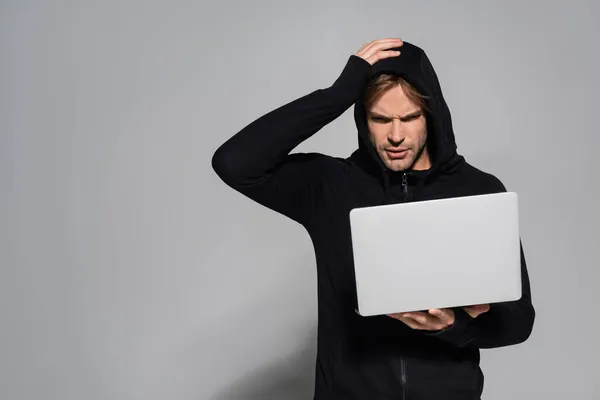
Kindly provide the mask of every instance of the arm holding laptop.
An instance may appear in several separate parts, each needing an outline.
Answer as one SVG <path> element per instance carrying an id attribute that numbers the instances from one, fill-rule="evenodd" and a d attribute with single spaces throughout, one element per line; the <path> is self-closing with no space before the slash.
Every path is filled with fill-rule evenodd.
<path id="1" fill-rule="evenodd" d="M 423 312 L 403 313 L 389 315 L 400 320 L 413 329 L 423 330 L 425 334 L 435 336 L 458 347 L 493 348 L 508 346 L 524 342 L 531 334 L 535 318 L 535 310 L 532 304 L 530 282 L 522 242 L 520 248 L 522 297 L 517 301 L 460 307 L 439 310 L 435 309 L 429 310 L 429 314 Z M 495 179 L 489 192 L 493 193 L 506 192 L 506 188 L 499 180 Z"/>
<path id="2" fill-rule="evenodd" d="M 401 320 L 412 328 L 424 330 L 425 334 L 435 336 L 458 347 L 494 348 L 513 345 L 524 342 L 531 333 L 535 316 L 535 310 L 531 302 L 530 284 L 523 251 L 521 246 L 522 298 L 517 301 L 491 304 L 487 312 L 477 313 L 472 310 L 482 311 L 489 306 L 483 305 L 469 308 L 457 307 L 451 309 L 431 310 L 429 315 L 423 312 L 395 314 L 390 316 Z"/>

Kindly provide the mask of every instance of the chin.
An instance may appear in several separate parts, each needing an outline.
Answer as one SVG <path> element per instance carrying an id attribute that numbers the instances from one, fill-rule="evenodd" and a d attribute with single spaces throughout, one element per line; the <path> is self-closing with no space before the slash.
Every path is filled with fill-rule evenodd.
<path id="1" fill-rule="evenodd" d="M 395 172 L 399 172 L 403 171 L 407 169 L 409 164 L 404 162 L 400 163 L 394 162 L 390 162 L 387 166 L 389 169 Z"/>

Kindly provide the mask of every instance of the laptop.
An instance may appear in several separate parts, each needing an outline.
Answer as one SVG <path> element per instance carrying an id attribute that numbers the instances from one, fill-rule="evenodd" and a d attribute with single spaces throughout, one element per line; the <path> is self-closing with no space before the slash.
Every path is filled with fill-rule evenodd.
<path id="1" fill-rule="evenodd" d="M 356 208 L 350 211 L 351 234 L 357 295 L 357 313 L 364 317 L 395 313 L 519 300 L 522 296 L 521 289 L 520 243 L 517 193 L 512 192 Z"/>

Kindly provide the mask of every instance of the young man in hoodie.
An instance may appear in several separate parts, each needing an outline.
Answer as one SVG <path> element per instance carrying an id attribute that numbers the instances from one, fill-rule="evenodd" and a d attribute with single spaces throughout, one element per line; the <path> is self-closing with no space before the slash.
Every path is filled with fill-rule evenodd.
<path id="1" fill-rule="evenodd" d="M 315 400 L 353 399 L 480 399 L 483 389 L 483 374 L 480 368 L 480 349 L 513 345 L 525 341 L 532 331 L 535 314 L 531 301 L 529 279 L 523 251 L 521 247 L 522 297 L 519 301 L 364 318 L 355 313 L 356 297 L 349 219 L 350 210 L 357 207 L 493 193 L 507 191 L 499 179 L 470 165 L 458 154 L 450 114 L 433 67 L 422 49 L 399 39 L 384 39 L 368 43 L 351 56 L 337 80 L 329 87 L 314 91 L 272 111 L 249 124 L 219 147 L 213 156 L 212 167 L 226 184 L 251 199 L 301 224 L 311 237 L 316 254 L 318 285 L 318 346 L 316 362 Z M 295 147 L 342 114 L 352 105 L 358 133 L 358 149 L 345 159 L 317 153 L 290 153 Z M 399 263 L 402 255 L 402 243 L 398 243 Z"/>

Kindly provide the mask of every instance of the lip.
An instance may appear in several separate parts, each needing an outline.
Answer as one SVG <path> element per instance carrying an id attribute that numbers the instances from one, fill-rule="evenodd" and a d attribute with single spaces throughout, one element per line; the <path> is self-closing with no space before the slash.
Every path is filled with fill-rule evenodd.
<path id="1" fill-rule="evenodd" d="M 410 149 L 402 149 L 394 150 L 388 149 L 386 151 L 390 158 L 395 159 L 400 159 L 405 157 L 409 150 Z"/>

